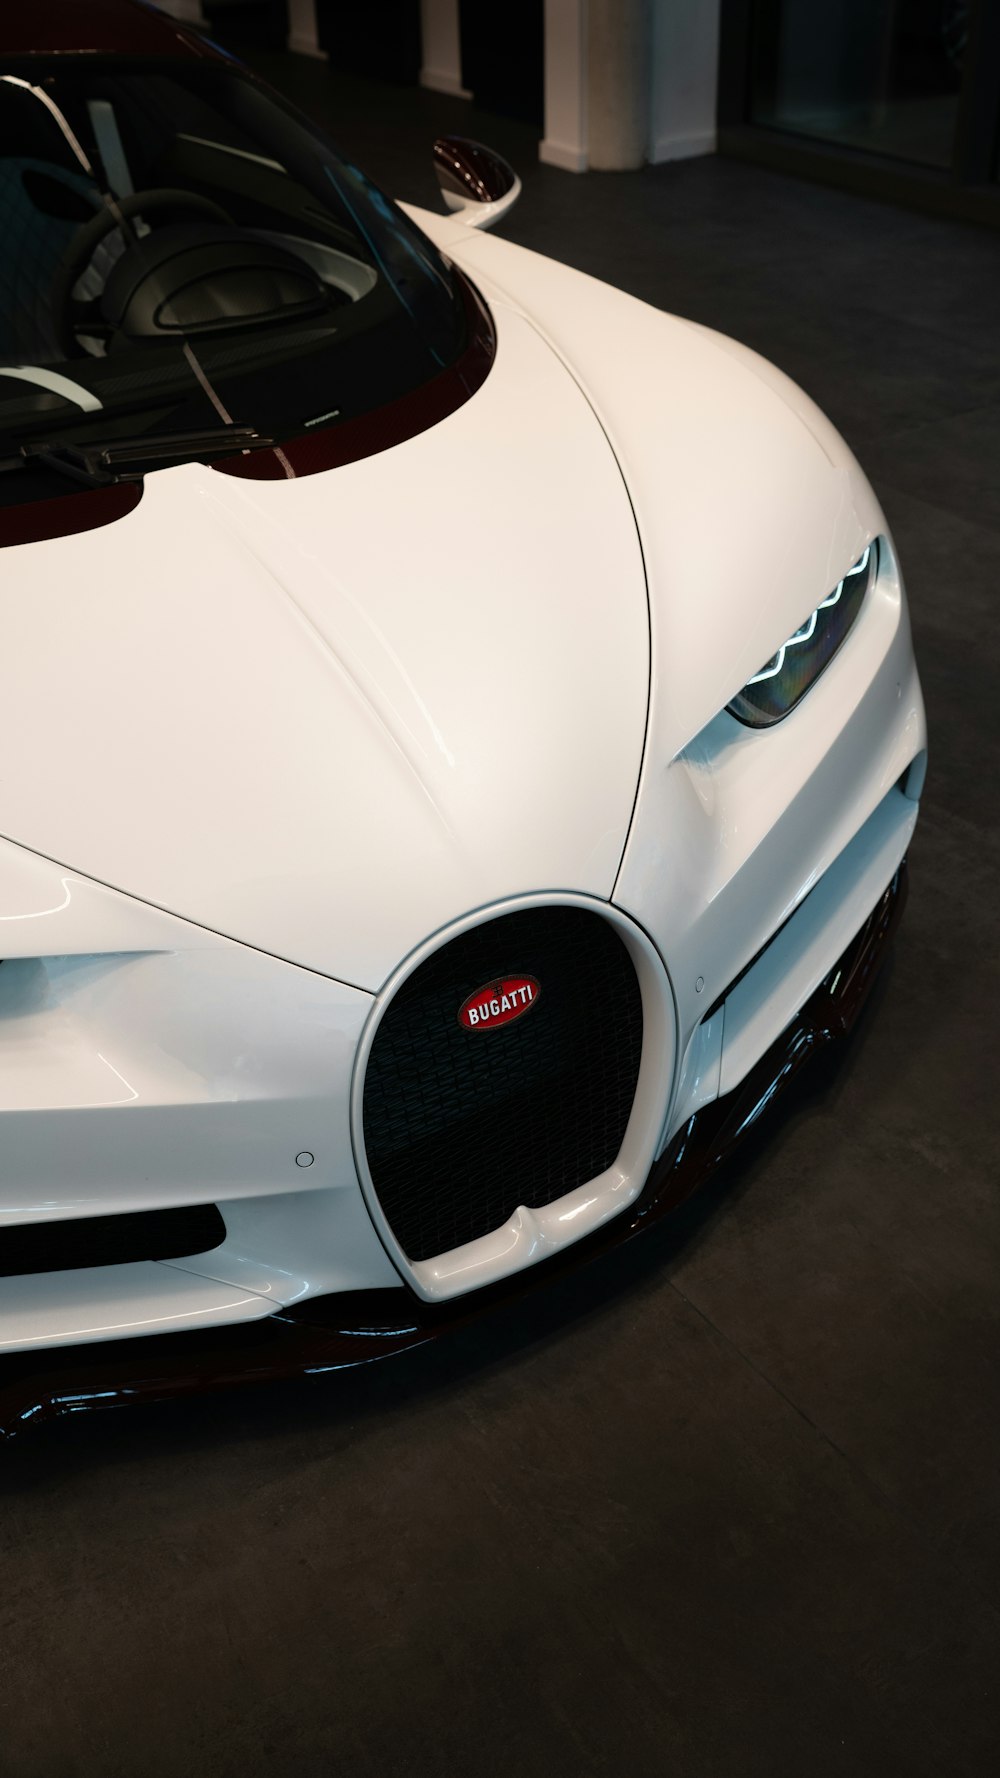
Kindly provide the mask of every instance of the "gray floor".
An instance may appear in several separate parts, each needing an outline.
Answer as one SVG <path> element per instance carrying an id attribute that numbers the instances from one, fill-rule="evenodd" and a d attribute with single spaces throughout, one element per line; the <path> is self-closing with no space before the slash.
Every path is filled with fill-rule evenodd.
<path id="1" fill-rule="evenodd" d="M 398 195 L 431 201 L 428 142 L 438 128 L 461 127 L 516 155 L 526 187 L 508 234 L 753 344 L 818 397 L 865 460 L 884 504 L 906 567 L 931 725 L 932 765 L 912 862 L 911 899 L 886 982 L 844 1062 L 672 1233 L 437 1351 L 358 1374 L 188 1406 L 80 1420 L 12 1446 L 0 1474 L 0 1767 L 5 1775 L 265 1774 L 435 1775 L 675 1774 L 680 1778 L 893 1775 L 969 1778 L 996 1769 L 998 1710 L 998 1251 L 998 599 L 1000 595 L 1000 240 L 717 159 L 620 176 L 569 177 L 534 164 L 532 133 L 429 95 L 368 88 L 289 61 L 278 76 L 332 116 L 336 135 Z"/>

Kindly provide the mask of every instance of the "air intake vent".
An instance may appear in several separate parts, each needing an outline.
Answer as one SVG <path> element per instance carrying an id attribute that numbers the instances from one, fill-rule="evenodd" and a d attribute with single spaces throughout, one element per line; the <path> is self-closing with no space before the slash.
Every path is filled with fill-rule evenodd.
<path id="1" fill-rule="evenodd" d="M 0 1228 L 0 1277 L 123 1264 L 144 1260 L 163 1260 L 191 1256 L 216 1249 L 225 1239 L 226 1231 L 222 1217 L 215 1205 L 198 1206 L 12 1226 Z"/>
<path id="2" fill-rule="evenodd" d="M 636 972 L 625 945 L 608 920 L 581 908 L 547 907 L 513 912 L 463 934 L 430 957 L 404 982 L 378 1027 L 368 1064 L 362 1104 L 367 1164 L 384 1213 L 403 1251 L 414 1261 L 436 1256 L 501 1227 L 518 1205 L 543 1206 L 606 1170 L 620 1152 L 635 1093 L 642 1047 L 642 1005 Z M 537 983 L 537 1001 L 524 1016 L 462 1025 L 458 1015 L 470 999 L 496 982 Z"/>

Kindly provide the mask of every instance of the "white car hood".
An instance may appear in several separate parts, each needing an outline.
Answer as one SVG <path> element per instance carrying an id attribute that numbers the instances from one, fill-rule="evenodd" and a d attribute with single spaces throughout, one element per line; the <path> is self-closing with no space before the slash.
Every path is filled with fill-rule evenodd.
<path id="1" fill-rule="evenodd" d="M 287 483 L 241 481 L 196 464 L 148 475 L 139 507 L 106 529 L 0 551 L 0 835 L 80 873 L 263 950 L 373 991 L 421 940 L 464 912 L 509 896 L 556 888 L 610 897 L 627 836 L 641 766 L 649 685 L 649 626 L 641 552 L 621 472 L 595 416 L 569 374 L 527 320 L 497 303 L 498 358 L 482 389 L 454 414 L 417 438 L 361 462 Z"/>
<path id="2" fill-rule="evenodd" d="M 642 543 L 650 599 L 652 680 L 646 776 L 660 769 L 686 747 L 824 599 L 885 521 L 865 477 L 842 438 L 813 402 L 781 371 L 733 340 L 659 310 L 580 272 L 505 241 L 415 209 L 416 219 L 474 279 L 489 299 L 517 306 L 562 357 L 600 418 L 629 489 Z"/>

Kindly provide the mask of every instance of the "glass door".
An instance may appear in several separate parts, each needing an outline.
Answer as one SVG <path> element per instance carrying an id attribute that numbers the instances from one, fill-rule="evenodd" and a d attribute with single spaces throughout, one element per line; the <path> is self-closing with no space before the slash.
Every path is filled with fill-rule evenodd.
<path id="1" fill-rule="evenodd" d="M 761 0 L 755 10 L 749 121 L 923 165 L 951 168 L 969 37 L 969 0 Z"/>

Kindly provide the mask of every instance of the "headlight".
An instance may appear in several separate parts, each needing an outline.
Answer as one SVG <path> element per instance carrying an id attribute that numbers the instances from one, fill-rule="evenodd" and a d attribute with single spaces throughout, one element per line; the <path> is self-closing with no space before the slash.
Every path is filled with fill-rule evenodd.
<path id="1" fill-rule="evenodd" d="M 873 542 L 825 600 L 726 707 L 742 723 L 755 727 L 769 726 L 780 720 L 797 704 L 833 658 L 855 620 L 867 590 L 877 571 L 877 545 Z"/>

